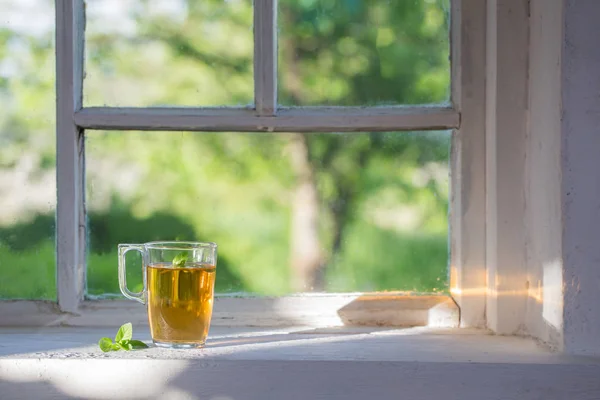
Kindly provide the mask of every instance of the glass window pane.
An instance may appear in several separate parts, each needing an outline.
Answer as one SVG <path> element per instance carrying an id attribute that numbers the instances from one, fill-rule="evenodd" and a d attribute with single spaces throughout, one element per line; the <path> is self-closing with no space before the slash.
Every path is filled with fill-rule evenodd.
<path id="1" fill-rule="evenodd" d="M 448 168 L 450 132 L 330 134 L 249 134 L 227 133 L 113 132 L 89 131 L 87 136 L 87 200 L 90 216 L 88 294 L 117 294 L 117 244 L 176 239 L 218 242 L 217 292 L 247 292 L 265 295 L 278 295 L 307 291 L 367 291 L 384 290 L 445 291 L 447 287 L 447 240 Z M 141 284 L 140 261 L 130 260 L 130 274 L 139 276 L 131 288 Z"/>
<path id="2" fill-rule="evenodd" d="M 2 16 L 0 23 L 0 128 L 0 298 L 45 299 L 56 299 L 55 237 L 54 233 L 56 193 L 55 157 L 54 30 L 54 0 L 5 0 L 0 2 Z"/>
<path id="3" fill-rule="evenodd" d="M 449 0 L 402 0 L 398 1 L 380 0 L 359 1 L 355 0 L 279 0 L 279 102 L 284 105 L 327 105 L 350 106 L 397 104 L 418 104 L 446 102 L 449 98 L 450 65 L 449 60 Z"/>
<path id="4" fill-rule="evenodd" d="M 219 0 L 86 0 L 86 77 L 84 83 L 84 106 L 159 106 L 164 105 L 197 106 L 249 105 L 253 102 L 253 65 L 252 0 L 234 0 L 226 2 Z"/>

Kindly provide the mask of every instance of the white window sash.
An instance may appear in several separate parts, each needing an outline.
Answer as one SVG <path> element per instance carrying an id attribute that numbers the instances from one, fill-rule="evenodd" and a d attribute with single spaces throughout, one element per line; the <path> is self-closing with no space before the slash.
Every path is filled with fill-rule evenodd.
<path id="1" fill-rule="evenodd" d="M 485 277 L 485 240 L 484 189 L 485 143 L 484 138 L 485 28 L 485 2 L 480 0 L 452 0 L 451 52 L 452 56 L 451 104 L 438 106 L 357 107 L 294 107 L 277 109 L 277 1 L 255 0 L 254 32 L 255 44 L 255 108 L 142 108 L 82 107 L 85 17 L 83 0 L 56 0 L 57 128 L 57 292 L 59 313 L 75 313 L 93 303 L 84 300 L 86 281 L 85 238 L 84 129 L 161 131 L 168 130 L 269 132 L 328 131 L 340 132 L 357 131 L 405 131 L 443 129 L 455 129 L 452 140 L 450 237 L 451 249 L 451 272 L 450 283 L 461 310 L 461 316 L 469 326 L 481 326 L 484 320 L 485 295 L 464 296 L 470 288 L 480 287 L 479 275 Z M 49 304 L 44 302 L 23 302 L 23 304 Z"/>

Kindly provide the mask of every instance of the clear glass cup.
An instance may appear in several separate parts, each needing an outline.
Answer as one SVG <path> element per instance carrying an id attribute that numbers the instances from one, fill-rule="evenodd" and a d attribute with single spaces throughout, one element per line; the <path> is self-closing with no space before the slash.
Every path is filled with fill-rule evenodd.
<path id="1" fill-rule="evenodd" d="M 143 244 L 118 244 L 119 256 L 118 268 L 120 289 L 124 296 L 147 305 L 150 330 L 155 346 L 173 348 L 198 348 L 204 346 L 208 333 L 212 315 L 217 257 L 217 244 L 211 243 L 170 241 L 172 242 L 151 242 Z M 132 250 L 142 253 L 144 286 L 141 292 L 132 292 L 127 288 L 125 258 L 126 253 Z"/>

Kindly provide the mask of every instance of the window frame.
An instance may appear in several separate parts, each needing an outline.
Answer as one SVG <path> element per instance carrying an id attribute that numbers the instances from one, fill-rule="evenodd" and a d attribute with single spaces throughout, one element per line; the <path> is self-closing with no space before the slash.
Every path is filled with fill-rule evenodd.
<path id="1" fill-rule="evenodd" d="M 85 300 L 86 276 L 85 129 L 121 130 L 283 132 L 335 131 L 344 132 L 396 131 L 452 129 L 451 160 L 451 191 L 449 224 L 451 296 L 439 296 L 441 304 L 454 304 L 447 307 L 452 316 L 450 325 L 459 325 L 458 308 L 461 326 L 481 327 L 485 325 L 485 294 L 473 294 L 468 292 L 485 286 L 485 54 L 486 6 L 482 0 L 451 0 L 450 48 L 451 52 L 451 99 L 448 105 L 349 107 L 277 107 L 277 0 L 254 0 L 254 63 L 255 107 L 141 108 L 113 107 L 83 107 L 84 52 L 85 40 L 85 0 L 56 0 L 56 67 L 57 209 L 56 216 L 57 302 L 15 300 L 0 303 L 0 311 L 7 317 L 0 320 L 0 325 L 34 324 L 63 321 L 70 315 L 83 316 L 79 320 L 92 325 L 107 316 L 107 310 L 119 309 L 128 314 L 133 310 L 120 300 Z M 282 298 L 268 298 L 253 302 L 273 311 L 281 301 L 311 304 L 297 307 L 298 315 L 306 314 L 307 307 L 316 311 L 315 317 L 339 309 L 339 300 L 357 301 L 361 294 L 339 294 L 286 296 Z M 413 310 L 423 306 L 419 296 L 402 296 L 392 293 L 372 295 L 382 300 L 388 310 Z M 226 295 L 221 302 L 229 304 L 225 313 L 240 321 L 249 321 L 244 315 L 250 296 L 239 297 Z M 282 313 L 267 313 L 263 319 L 276 324 Z M 307 299 L 317 298 L 319 305 Z"/>

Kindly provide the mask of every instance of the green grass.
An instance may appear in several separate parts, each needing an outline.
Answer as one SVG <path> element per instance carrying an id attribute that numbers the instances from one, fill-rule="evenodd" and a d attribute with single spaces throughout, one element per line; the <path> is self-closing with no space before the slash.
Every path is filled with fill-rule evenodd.
<path id="1" fill-rule="evenodd" d="M 118 278 L 118 257 L 116 247 L 114 252 L 104 253 L 93 253 L 88 256 L 88 274 L 87 278 L 88 294 L 94 296 L 106 294 L 116 294 L 120 293 Z M 143 288 L 141 257 L 139 253 L 131 251 L 127 253 L 127 285 L 129 289 L 134 292 L 140 292 Z"/>
<path id="2" fill-rule="evenodd" d="M 404 290 L 422 292 L 447 291 L 447 239 L 445 235 L 428 235 L 399 233 L 378 228 L 365 224 L 356 224 L 349 228 L 340 256 L 332 263 L 327 273 L 328 292 Z M 54 242 L 45 240 L 33 250 L 12 251 L 5 246 L 0 246 L 0 298 L 56 299 Z M 89 254 L 88 263 L 88 291 L 89 295 L 119 294 L 116 247 L 114 252 Z M 216 288 L 217 292 L 251 292 L 257 285 L 240 272 L 245 266 L 243 262 L 229 262 L 228 252 L 239 251 L 233 248 L 219 255 Z M 141 259 L 134 251 L 128 254 L 128 288 L 134 292 L 142 289 Z M 275 280 L 281 287 L 270 287 L 265 290 L 255 290 L 255 294 L 266 295 L 290 293 L 288 284 Z M 250 279 L 262 279 L 269 276 L 269 264 L 263 264 L 264 274 Z M 260 259 L 265 256 L 254 252 L 254 263 L 260 264 Z M 287 260 L 272 260 L 276 262 L 287 262 Z"/>
<path id="3" fill-rule="evenodd" d="M 349 228 L 340 256 L 333 263 L 327 274 L 328 290 L 332 292 L 364 291 L 388 291 L 392 290 L 422 292 L 443 292 L 447 290 L 448 280 L 448 251 L 447 236 L 442 234 L 409 234 L 386 230 L 365 224 L 355 224 Z"/>
<path id="4" fill-rule="evenodd" d="M 0 244 L 0 298 L 21 299 L 37 299 L 56 300 L 55 253 L 55 246 L 54 241 L 47 239 L 36 246 L 36 250 L 11 250 L 7 246 Z"/>

